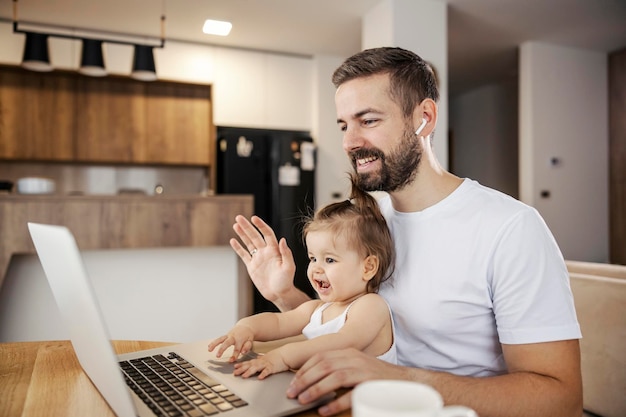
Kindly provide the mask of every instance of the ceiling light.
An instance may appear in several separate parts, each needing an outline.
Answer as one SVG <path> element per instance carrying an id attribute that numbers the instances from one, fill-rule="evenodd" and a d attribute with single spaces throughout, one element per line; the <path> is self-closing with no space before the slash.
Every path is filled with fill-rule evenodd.
<path id="1" fill-rule="evenodd" d="M 103 41 L 92 39 L 83 39 L 82 44 L 81 64 L 80 67 L 79 72 L 84 75 L 98 77 L 108 75 L 104 65 L 102 46 Z"/>
<path id="2" fill-rule="evenodd" d="M 26 32 L 26 39 L 23 56 L 22 65 L 25 68 L 29 70 L 43 72 L 52 71 L 52 67 L 50 64 L 48 49 L 48 35 L 31 32 Z"/>
<path id="3" fill-rule="evenodd" d="M 133 65 L 131 76 L 132 78 L 143 81 L 153 81 L 157 79 L 153 54 L 153 47 L 142 45 L 135 45 Z"/>
<path id="4" fill-rule="evenodd" d="M 165 44 L 165 15 L 161 15 L 161 35 L 159 44 L 139 44 L 135 41 L 126 39 L 134 36 L 107 32 L 108 36 L 104 38 L 87 29 L 70 28 L 53 25 L 46 25 L 48 29 L 52 29 L 52 33 L 46 33 L 41 30 L 34 31 L 19 29 L 17 15 L 17 6 L 18 0 L 13 0 L 13 32 L 26 34 L 26 38 L 22 66 L 27 69 L 35 71 L 49 71 L 53 69 L 50 63 L 48 51 L 48 38 L 53 37 L 78 40 L 82 40 L 82 49 L 80 73 L 91 76 L 103 76 L 107 74 L 104 64 L 102 49 L 102 43 L 113 43 L 127 45 L 133 45 L 135 50 L 132 77 L 139 80 L 151 81 L 156 79 L 156 74 L 153 53 L 153 48 L 163 48 Z M 43 26 L 42 24 L 31 22 L 21 22 L 31 26 Z M 86 36 L 79 35 L 75 32 L 88 33 Z"/>
<path id="5" fill-rule="evenodd" d="M 227 36 L 230 32 L 232 28 L 232 23 L 230 22 L 207 19 L 203 26 L 203 32 L 206 34 L 212 35 Z"/>

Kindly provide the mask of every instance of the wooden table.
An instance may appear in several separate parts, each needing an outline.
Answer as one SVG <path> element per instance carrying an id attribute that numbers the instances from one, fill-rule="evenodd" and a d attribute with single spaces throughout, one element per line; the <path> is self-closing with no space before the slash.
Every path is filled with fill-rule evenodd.
<path id="1" fill-rule="evenodd" d="M 0 417 L 34 416 L 61 417 L 86 416 L 113 417 L 113 412 L 82 370 L 69 341 L 47 341 L 45 342 L 21 342 L 0 344 Z M 173 343 L 137 341 L 114 341 L 113 345 L 118 354 L 170 345 Z M 299 417 L 310 417 L 319 415 L 315 410 L 295 414 Z M 350 411 L 338 415 L 342 417 L 351 417 Z"/>

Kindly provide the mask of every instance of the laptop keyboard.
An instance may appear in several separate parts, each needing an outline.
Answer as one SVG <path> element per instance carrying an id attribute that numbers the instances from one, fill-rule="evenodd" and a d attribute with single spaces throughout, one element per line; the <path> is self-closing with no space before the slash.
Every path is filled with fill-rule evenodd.
<path id="1" fill-rule="evenodd" d="M 120 362 L 126 383 L 157 416 L 177 417 L 181 416 L 197 417 L 215 414 L 246 406 L 246 402 L 234 394 L 226 387 L 203 372 L 174 352 L 170 352 L 167 356 L 163 355 L 157 355 Z"/>

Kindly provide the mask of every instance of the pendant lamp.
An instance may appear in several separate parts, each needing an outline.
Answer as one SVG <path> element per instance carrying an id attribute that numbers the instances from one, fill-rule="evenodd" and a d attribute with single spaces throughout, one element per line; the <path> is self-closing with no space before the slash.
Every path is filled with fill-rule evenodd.
<path id="1" fill-rule="evenodd" d="M 34 32 L 26 32 L 26 39 L 22 63 L 22 67 L 29 70 L 43 72 L 52 71 L 53 68 L 50 63 L 48 49 L 48 35 Z"/>
<path id="2" fill-rule="evenodd" d="M 102 41 L 93 39 L 82 39 L 82 47 L 81 64 L 79 70 L 80 73 L 88 76 L 99 77 L 107 75 L 104 63 L 102 47 Z"/>
<path id="3" fill-rule="evenodd" d="M 153 48 L 163 48 L 165 44 L 165 14 L 161 14 L 161 29 L 160 44 L 140 44 L 135 41 L 122 39 L 132 35 L 116 34 L 109 32 L 104 32 L 109 36 L 98 38 L 88 35 L 76 35 L 76 30 L 82 33 L 89 32 L 89 29 L 71 28 L 47 25 L 54 28 L 54 33 L 33 32 L 20 29 L 17 17 L 17 8 L 18 0 L 13 0 L 13 33 L 22 33 L 26 35 L 22 66 L 26 69 L 36 71 L 52 71 L 53 68 L 50 63 L 48 48 L 48 37 L 78 40 L 82 40 L 82 46 L 79 72 L 85 75 L 97 77 L 108 75 L 104 64 L 102 43 L 110 43 L 134 46 L 134 56 L 131 77 L 143 81 L 155 81 L 157 77 L 153 52 Z M 32 22 L 26 22 L 29 26 L 36 25 L 40 26 L 43 24 Z M 99 36 L 94 32 L 94 36 Z"/>
<path id="4" fill-rule="evenodd" d="M 131 77 L 138 80 L 145 81 L 153 81 L 157 79 L 152 46 L 142 45 L 134 45 L 134 56 Z"/>

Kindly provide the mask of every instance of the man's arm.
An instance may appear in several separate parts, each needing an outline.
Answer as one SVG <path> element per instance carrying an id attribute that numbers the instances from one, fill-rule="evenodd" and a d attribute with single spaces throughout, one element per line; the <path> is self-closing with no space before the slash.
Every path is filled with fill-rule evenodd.
<path id="1" fill-rule="evenodd" d="M 519 417 L 523 416 L 546 417 L 579 417 L 582 413 L 582 386 L 580 366 L 580 353 L 578 340 L 562 341 L 520 345 L 503 345 L 503 351 L 509 372 L 502 376 L 482 378 L 459 377 L 444 373 L 424 371 L 417 369 L 409 369 L 409 378 L 419 380 L 435 387 L 442 395 L 446 404 L 463 404 L 475 409 L 481 417 Z"/>
<path id="2" fill-rule="evenodd" d="M 431 385 L 441 393 L 446 404 L 464 405 L 473 409 L 482 417 L 579 417 L 582 413 L 582 386 L 580 368 L 580 353 L 578 340 L 563 341 L 521 345 L 504 345 L 503 349 L 509 372 L 505 375 L 479 378 L 458 376 L 442 372 L 391 365 L 367 356 L 353 349 L 317 354 L 297 372 L 287 396 L 296 397 L 304 404 L 342 387 L 351 387 L 366 380 L 375 379 L 396 379 L 413 380 Z M 351 407 L 351 398 L 349 393 L 320 408 L 320 415 L 331 415 Z"/>

